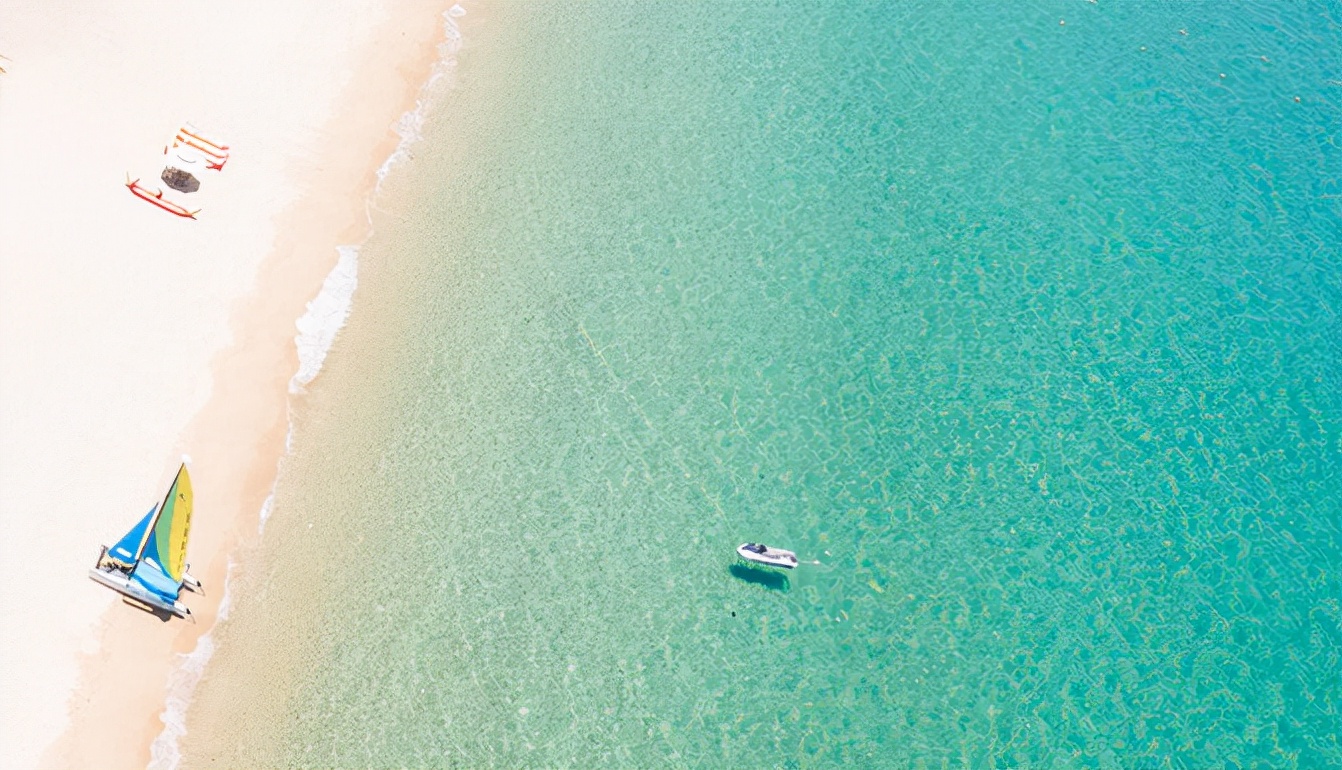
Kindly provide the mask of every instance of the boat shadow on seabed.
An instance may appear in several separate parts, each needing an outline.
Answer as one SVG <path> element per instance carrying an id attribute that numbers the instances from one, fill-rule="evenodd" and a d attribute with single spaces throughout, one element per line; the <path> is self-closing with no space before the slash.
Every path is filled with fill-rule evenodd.
<path id="1" fill-rule="evenodd" d="M 756 584 L 775 591 L 786 592 L 790 590 L 791 585 L 788 576 L 779 573 L 767 570 L 753 568 L 742 564 L 737 563 L 729 566 L 728 571 L 733 577 L 746 582 Z"/>

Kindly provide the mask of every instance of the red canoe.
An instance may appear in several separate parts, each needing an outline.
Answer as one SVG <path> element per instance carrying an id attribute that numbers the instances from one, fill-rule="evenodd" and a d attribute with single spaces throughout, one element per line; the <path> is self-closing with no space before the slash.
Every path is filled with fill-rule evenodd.
<path id="1" fill-rule="evenodd" d="M 128 180 L 125 186 L 136 196 L 180 217 L 195 219 L 200 210 L 191 211 L 180 205 L 164 198 L 162 191 L 152 192 L 147 188 L 138 185 L 138 179 L 132 180 Z"/>
<path id="2" fill-rule="evenodd" d="M 223 161 L 227 159 L 228 155 L 226 152 L 222 152 L 206 144 L 199 143 L 195 140 L 180 133 L 175 136 L 174 146 L 185 145 L 193 148 L 212 158 L 219 159 Z"/>
<path id="3" fill-rule="evenodd" d="M 179 133 L 203 143 L 221 152 L 226 154 L 230 146 L 217 144 L 201 136 L 193 126 L 186 124 L 181 128 Z"/>

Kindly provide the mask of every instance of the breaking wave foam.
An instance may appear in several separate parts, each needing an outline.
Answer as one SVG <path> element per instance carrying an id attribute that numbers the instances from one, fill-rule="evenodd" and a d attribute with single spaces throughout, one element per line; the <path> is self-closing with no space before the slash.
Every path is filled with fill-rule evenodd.
<path id="1" fill-rule="evenodd" d="M 301 394 L 320 371 L 329 350 L 348 317 L 357 283 L 359 245 L 338 246 L 339 259 L 335 267 L 326 278 L 318 294 L 307 306 L 307 311 L 296 323 L 299 332 L 295 339 L 300 361 L 298 371 L 290 381 L 289 389 L 291 394 Z M 412 157 L 410 147 L 422 138 L 422 130 L 434 87 L 456 64 L 455 56 L 461 45 L 461 35 L 455 19 L 465 14 L 460 5 L 455 5 L 443 14 L 444 40 L 438 46 L 438 55 L 429 78 L 421 87 L 414 108 L 402 114 L 393 129 L 400 139 L 395 149 L 377 169 L 374 190 L 369 201 L 370 206 L 380 192 L 383 181 L 397 164 Z"/>
<path id="2" fill-rule="evenodd" d="M 298 370 L 290 380 L 289 389 L 290 394 L 300 394 L 319 372 L 336 336 L 348 317 L 357 283 L 357 275 L 359 246 L 338 246 L 339 258 L 335 267 L 327 276 L 317 296 L 307 304 L 307 310 L 296 322 L 298 333 L 295 338 L 299 361 Z"/>
<path id="3" fill-rule="evenodd" d="M 428 79 L 421 88 L 414 108 L 401 115 L 393 129 L 400 139 L 393 153 L 381 164 L 376 173 L 375 195 L 381 191 L 381 186 L 388 173 L 397 164 L 411 157 L 409 147 L 420 139 L 430 95 L 435 85 L 456 66 L 456 54 L 461 45 L 461 34 L 455 18 L 465 15 L 466 11 L 458 3 L 443 14 L 444 39 L 437 47 L 438 56 Z"/>
<path id="4" fill-rule="evenodd" d="M 267 497 L 263 504 L 259 514 L 258 531 L 258 535 L 263 535 L 266 522 L 269 518 L 273 508 L 274 498 L 274 487 Z"/>
<path id="5" fill-rule="evenodd" d="M 159 716 L 165 727 L 152 743 L 150 748 L 151 758 L 147 770 L 175 770 L 180 762 L 181 756 L 179 741 L 186 732 L 186 714 L 194 691 L 215 648 L 212 631 L 202 634 L 192 652 L 178 655 L 180 662 L 170 675 L 164 709 Z M 230 586 L 236 563 L 230 560 L 227 566 L 222 595 L 218 609 L 216 625 L 228 617 L 230 605 Z"/>

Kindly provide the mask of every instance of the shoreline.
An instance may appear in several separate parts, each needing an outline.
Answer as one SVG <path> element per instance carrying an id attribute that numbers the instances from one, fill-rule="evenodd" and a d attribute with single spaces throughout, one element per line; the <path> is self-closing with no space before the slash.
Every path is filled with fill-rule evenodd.
<path id="1" fill-rule="evenodd" d="M 407 156 L 407 148 L 420 140 L 418 130 L 431 98 L 431 90 L 444 75 L 450 74 L 462 41 L 456 20 L 468 12 L 456 0 L 438 5 L 436 32 L 419 47 L 426 49 L 409 76 L 403 76 L 399 116 L 385 127 L 386 134 L 363 165 L 369 169 L 350 195 L 350 214 L 357 208 L 362 224 L 348 226 L 349 238 L 336 238 L 323 273 L 305 278 L 318 281 L 318 289 L 304 305 L 304 312 L 290 321 L 289 332 L 298 331 L 290 340 L 288 368 L 274 372 L 278 377 L 288 373 L 280 398 L 285 404 L 282 435 L 276 448 L 277 434 L 266 437 L 272 453 L 256 455 L 246 485 L 250 500 L 263 497 L 257 507 L 239 509 L 234 541 L 217 556 L 224 558 L 219 602 L 214 608 L 214 622 L 201 634 L 190 651 L 177 653 L 165 688 L 163 708 L 158 717 L 157 730 L 149 741 L 149 769 L 179 768 L 182 758 L 179 741 L 187 732 L 185 722 L 194 691 L 214 653 L 213 631 L 228 617 L 231 580 L 243 566 L 243 551 L 259 545 L 272 510 L 274 494 L 292 436 L 294 399 L 306 395 L 306 388 L 320 373 L 326 356 L 347 321 L 357 287 L 358 256 L 374 231 L 370 209 L 376 205 L 383 179 Z M 349 104 L 363 105 L 363 99 L 350 99 Z M 250 318 L 251 314 L 244 312 L 239 318 Z"/>
<path id="2" fill-rule="evenodd" d="M 364 112 L 392 118 L 385 121 L 364 118 L 366 132 L 381 124 L 383 136 L 361 162 L 352 162 L 335 172 L 344 178 L 357 173 L 358 181 L 343 192 L 317 191 L 318 179 L 307 181 L 297 203 L 278 215 L 278 239 L 256 278 L 257 288 L 287 287 L 291 291 L 259 293 L 238 302 L 233 327 L 235 343 L 219 353 L 211 369 L 213 383 L 226 394 L 215 396 L 182 432 L 181 445 L 190 447 L 209 446 L 208 436 L 234 434 L 250 422 L 251 446 L 244 450 L 230 442 L 218 447 L 217 468 L 227 468 L 227 479 L 215 488 L 232 489 L 219 508 L 237 510 L 231 522 L 221 520 L 212 527 L 196 516 L 191 549 L 197 559 L 204 551 L 209 565 L 202 573 L 210 594 L 192 598 L 197 624 L 179 627 L 167 656 L 155 645 L 155 653 L 139 662 L 153 667 L 156 686 L 143 688 L 143 708 L 128 709 L 145 730 L 122 730 L 102 723 L 103 710 L 86 699 L 72 712 L 70 728 L 45 754 L 42 767 L 87 766 L 107 758 L 109 737 L 118 733 L 139 735 L 123 756 L 137 767 L 157 763 L 153 746 L 169 727 L 163 720 L 172 680 L 219 622 L 233 554 L 260 538 L 259 518 L 274 485 L 287 444 L 291 390 L 289 383 L 301 366 L 294 325 L 320 296 L 322 284 L 337 264 L 340 249 L 359 247 L 372 231 L 367 212 L 378 181 L 378 172 L 406 139 L 392 132 L 401 116 L 412 110 L 438 63 L 446 2 L 439 2 L 429 39 L 421 42 L 414 72 L 392 88 L 382 79 L 353 83 L 339 99 L 348 107 L 329 123 L 344 126 L 352 115 Z M 137 611 L 118 605 L 107 614 L 101 635 L 134 634 L 144 620 Z M 86 662 L 73 702 L 102 677 L 91 669 L 124 665 L 103 658 Z M 325 198 L 329 213 L 318 222 L 297 211 L 314 198 Z M 378 95 L 397 104 L 395 111 L 363 110 Z M 209 448 L 195 452 L 193 467 L 205 469 L 216 455 Z M 109 687 L 99 693 L 110 702 L 124 703 L 123 687 Z M 258 380 L 269 381 L 259 394 L 244 402 L 241 393 Z M 386 44 L 387 30 L 365 46 L 378 50 Z M 339 151 L 349 140 L 331 139 L 332 150 Z M 174 767 L 180 758 L 168 757 Z M 400 90 L 402 98 L 388 96 Z"/>
<path id="3" fill-rule="evenodd" d="M 212 645 L 209 634 L 223 613 L 228 572 L 235 567 L 234 555 L 260 538 L 259 519 L 272 491 L 287 443 L 292 380 L 301 369 L 294 322 L 307 314 L 346 247 L 358 248 L 372 231 L 369 214 L 379 182 L 410 138 L 396 133 L 405 116 L 418 108 L 443 59 L 453 0 L 424 5 L 405 4 L 386 9 L 344 53 L 362 64 L 334 96 L 332 109 L 307 152 L 296 151 L 284 160 L 290 199 L 269 212 L 275 236 L 250 279 L 250 290 L 227 299 L 228 342 L 210 355 L 205 403 L 176 432 L 176 443 L 156 449 L 158 454 L 190 453 L 198 494 L 189 555 L 206 587 L 207 595 L 187 597 L 198 623 L 160 622 L 109 595 L 93 629 L 97 649 L 84 642 L 78 657 L 77 678 L 67 700 L 67 721 L 54 742 L 38 747 L 41 767 L 146 765 L 150 760 L 175 765 L 176 756 L 155 757 L 150 748 L 171 729 L 162 721 L 188 656 Z M 96 536 L 110 537 L 112 524 L 99 521 Z M 330 328 L 321 336 L 328 347 L 337 329 Z M 152 497 L 154 486 L 136 493 Z"/>

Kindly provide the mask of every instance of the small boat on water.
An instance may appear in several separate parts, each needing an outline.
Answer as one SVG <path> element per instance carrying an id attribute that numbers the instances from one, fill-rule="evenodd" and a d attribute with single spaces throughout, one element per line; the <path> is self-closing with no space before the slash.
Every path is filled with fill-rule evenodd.
<path id="1" fill-rule="evenodd" d="M 743 559 L 750 562 L 789 569 L 795 568 L 799 564 L 795 553 L 782 549 L 772 548 L 763 544 L 749 543 L 744 543 L 737 547 L 737 554 Z"/>
<path id="2" fill-rule="evenodd" d="M 192 488 L 186 465 L 182 464 L 162 503 L 156 505 L 110 549 L 104 545 L 96 566 L 89 573 L 93 580 L 121 593 L 134 602 L 165 613 L 189 619 L 192 612 L 178 599 L 181 589 L 203 594 L 201 583 L 189 573 L 185 557 L 193 504 Z"/>

